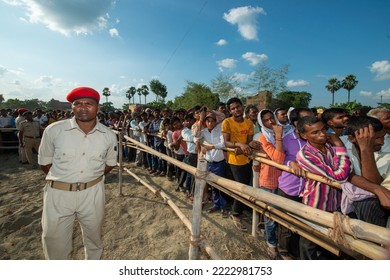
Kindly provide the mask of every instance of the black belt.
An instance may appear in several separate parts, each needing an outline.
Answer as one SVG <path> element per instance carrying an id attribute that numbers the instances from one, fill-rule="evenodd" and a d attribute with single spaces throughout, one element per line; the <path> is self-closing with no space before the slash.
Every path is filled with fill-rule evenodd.
<path id="1" fill-rule="evenodd" d="M 24 135 L 25 138 L 35 139 L 39 139 L 42 137 L 38 136 L 36 137 L 32 136 L 28 136 Z"/>
<path id="2" fill-rule="evenodd" d="M 225 161 L 225 159 L 224 159 L 220 161 L 208 161 L 208 163 L 213 164 L 217 164 Z"/>

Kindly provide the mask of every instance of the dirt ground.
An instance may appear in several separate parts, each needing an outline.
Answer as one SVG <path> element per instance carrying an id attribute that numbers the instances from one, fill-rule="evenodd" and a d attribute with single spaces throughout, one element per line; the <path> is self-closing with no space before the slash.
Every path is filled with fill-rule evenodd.
<path id="1" fill-rule="evenodd" d="M 119 192 L 117 167 L 106 177 L 106 214 L 103 229 L 104 252 L 101 259 L 110 260 L 182 260 L 188 259 L 190 233 L 168 204 L 159 196 L 155 196 L 151 191 L 125 172 L 123 178 L 123 196 Z M 0 259 L 20 260 L 25 259 L 44 259 L 41 244 L 41 227 L 42 193 L 45 177 L 43 172 L 28 165 L 23 165 L 19 163 L 16 151 L 5 151 L 0 153 Z M 201 233 L 207 241 L 222 259 L 233 260 L 252 260 L 269 259 L 265 252 L 266 247 L 263 237 L 254 238 L 249 232 L 242 232 L 235 228 L 230 218 L 224 219 L 220 213 L 207 214 L 204 210 L 201 225 Z M 132 162 L 126 165 L 140 178 L 155 187 L 165 191 L 191 222 L 192 205 L 183 192 L 175 192 L 175 184 L 164 177 L 155 177 L 148 174 L 145 169 L 135 167 Z M 80 229 L 76 222 L 74 234 L 74 242 L 73 259 L 84 259 L 84 254 Z M 248 212 L 247 226 L 250 230 L 251 216 Z M 210 259 L 206 252 L 202 252 L 202 259 Z M 211 207 L 210 202 L 204 209 Z"/>

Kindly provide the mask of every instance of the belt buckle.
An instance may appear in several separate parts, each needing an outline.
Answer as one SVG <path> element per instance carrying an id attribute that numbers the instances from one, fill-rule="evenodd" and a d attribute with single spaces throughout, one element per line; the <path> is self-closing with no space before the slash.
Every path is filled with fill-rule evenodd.
<path id="1" fill-rule="evenodd" d="M 80 191 L 80 187 L 81 183 L 78 182 L 76 186 L 76 190 L 79 191 Z"/>

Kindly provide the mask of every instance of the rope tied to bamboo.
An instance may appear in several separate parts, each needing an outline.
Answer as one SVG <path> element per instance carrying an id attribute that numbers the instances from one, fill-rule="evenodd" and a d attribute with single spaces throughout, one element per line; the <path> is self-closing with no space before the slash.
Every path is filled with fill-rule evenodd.
<path id="1" fill-rule="evenodd" d="M 348 230 L 349 231 L 353 233 L 353 235 L 352 235 L 354 239 L 358 239 L 357 238 L 350 225 L 350 218 L 347 216 L 339 212 L 334 212 L 333 215 L 333 229 L 329 229 L 329 231 L 328 235 L 335 243 L 343 246 L 350 249 L 350 245 L 346 238 L 345 234 L 343 230 L 343 225 L 344 219 L 346 222 L 346 226 Z"/>
<path id="2" fill-rule="evenodd" d="M 194 175 L 195 178 L 198 179 L 202 179 L 202 180 L 206 178 L 210 172 L 208 171 L 201 171 L 197 169 Z"/>
<path id="3" fill-rule="evenodd" d="M 204 238 L 202 236 L 195 238 L 197 237 L 191 236 L 190 243 L 192 246 L 196 247 L 200 247 L 200 244 L 201 242 Z"/>

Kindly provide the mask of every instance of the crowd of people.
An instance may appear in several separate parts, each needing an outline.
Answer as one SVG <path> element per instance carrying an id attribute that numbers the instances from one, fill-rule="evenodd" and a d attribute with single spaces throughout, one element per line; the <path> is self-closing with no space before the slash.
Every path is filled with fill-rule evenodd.
<path id="1" fill-rule="evenodd" d="M 220 103 L 215 109 L 198 105 L 188 110 L 152 109 L 147 108 L 142 111 L 123 118 L 123 122 L 114 127 L 121 127 L 127 134 L 161 153 L 167 154 L 182 162 L 195 166 L 199 156 L 204 157 L 208 163 L 208 171 L 247 185 L 251 185 L 255 171 L 259 171 L 258 185 L 261 189 L 328 212 L 337 212 L 383 227 L 389 227 L 390 183 L 390 110 L 385 108 L 376 108 L 363 115 L 360 111 L 351 112 L 341 108 L 317 109 L 309 108 L 279 108 L 275 110 L 265 109 L 259 111 L 256 106 L 250 105 L 245 108 L 239 98 L 232 98 L 226 103 Z M 264 227 L 263 232 L 268 248 L 267 252 L 271 259 L 331 259 L 336 257 L 312 242 L 279 225 L 266 216 L 258 227 Z M 191 201 L 193 193 L 194 177 L 177 167 L 174 168 L 160 157 L 137 151 L 134 158 L 138 167 L 146 168 L 152 176 L 165 176 L 171 181 L 175 181 L 175 191 L 183 191 Z M 239 201 L 231 198 L 217 189 L 208 187 L 205 193 L 205 203 L 209 197 L 212 201 L 212 207 L 206 210 L 209 214 L 220 213 L 223 218 L 231 218 L 233 224 L 238 230 L 247 231 L 244 210 L 248 208 Z M 283 164 L 291 168 L 291 172 L 281 170 L 271 165 L 259 164 L 251 159 L 253 147 L 257 147 L 276 163 Z M 342 191 L 327 184 L 304 178 L 305 170 L 341 184 Z M 132 151 L 124 151 L 131 162 Z"/>
<path id="2" fill-rule="evenodd" d="M 253 105 L 244 106 L 239 98 L 231 98 L 225 103 L 219 103 L 216 108 L 208 108 L 200 104 L 189 109 L 163 109 L 143 107 L 133 111 L 115 111 L 110 113 L 96 112 L 97 119 L 100 124 L 121 131 L 121 136 L 126 135 L 155 150 L 195 167 L 200 156 L 207 161 L 208 172 L 251 186 L 254 175 L 259 174 L 255 180 L 260 189 L 328 212 L 338 211 L 353 218 L 384 227 L 389 227 L 390 191 L 390 109 L 377 107 L 364 114 L 359 111 L 350 112 L 341 108 L 318 109 L 308 108 L 295 108 L 259 109 Z M 50 111 L 46 113 L 39 109 L 32 112 L 24 108 L 16 110 L 1 110 L 0 127 L 17 127 L 17 132 L 1 132 L 4 141 L 14 138 L 19 140 L 19 159 L 22 164 L 29 163 L 33 168 L 37 168 L 36 153 L 39 149 L 40 140 L 46 127 L 56 121 L 74 118 L 74 112 Z M 310 241 L 279 225 L 271 219 L 264 217 L 259 224 L 259 232 L 263 232 L 268 247 L 267 252 L 271 259 L 324 259 L 335 258 L 331 254 Z M 195 179 L 193 175 L 159 157 L 124 145 L 123 152 L 125 161 L 134 162 L 136 167 L 145 169 L 152 176 L 166 177 L 173 184 L 176 191 L 181 192 L 191 201 L 194 193 Z M 212 207 L 205 209 L 208 214 L 219 213 L 222 218 L 230 218 L 234 227 L 241 231 L 247 231 L 246 221 L 247 206 L 215 188 L 207 186 L 203 200 L 212 202 Z M 251 160 L 254 146 L 273 161 L 291 167 L 291 172 L 281 170 L 276 167 Z M 338 189 L 327 184 L 304 178 L 305 170 L 341 184 L 342 188 Z"/>

